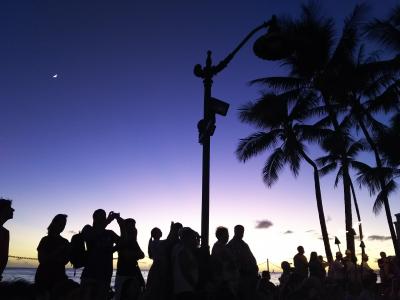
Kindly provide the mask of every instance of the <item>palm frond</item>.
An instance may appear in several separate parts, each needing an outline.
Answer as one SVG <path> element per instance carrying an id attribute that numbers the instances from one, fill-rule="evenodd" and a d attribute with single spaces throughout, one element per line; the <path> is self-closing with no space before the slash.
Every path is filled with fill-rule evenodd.
<path id="1" fill-rule="evenodd" d="M 329 164 L 333 163 L 339 159 L 339 156 L 330 154 L 323 156 L 316 159 L 316 164 L 320 167 L 322 167 L 328 164 Z"/>
<path id="2" fill-rule="evenodd" d="M 365 141 L 365 140 L 360 140 L 353 143 L 352 143 L 348 149 L 347 154 L 348 157 L 352 157 L 356 156 L 359 152 L 364 151 L 365 151 L 369 148 L 368 147 Z"/>
<path id="3" fill-rule="evenodd" d="M 285 162 L 284 155 L 282 149 L 278 148 L 270 155 L 265 164 L 262 171 L 264 184 L 265 183 L 268 187 L 270 187 L 278 180 L 280 171 L 281 171 L 284 166 Z"/>
<path id="4" fill-rule="evenodd" d="M 341 180 L 343 179 L 343 167 L 340 167 L 337 174 L 335 179 L 334 186 L 336 188 Z"/>
<path id="5" fill-rule="evenodd" d="M 341 122 L 340 121 L 339 127 L 342 133 L 349 133 L 352 128 L 353 128 L 355 123 L 356 123 L 354 118 L 353 115 L 349 114 L 345 116 L 344 117 Z"/>
<path id="6" fill-rule="evenodd" d="M 311 142 L 315 142 L 319 143 L 327 137 L 325 136 L 332 134 L 332 130 L 331 129 L 323 128 L 318 127 L 314 125 L 301 124 L 297 124 L 293 126 L 293 130 L 298 134 L 300 140 L 303 140 Z"/>
<path id="7" fill-rule="evenodd" d="M 318 174 L 319 172 L 320 176 L 324 176 L 334 171 L 337 167 L 337 163 L 335 162 L 332 163 L 327 165 L 326 165 L 320 169 L 319 168 Z"/>
<path id="8" fill-rule="evenodd" d="M 282 147 L 283 153 L 284 151 L 285 160 L 289 165 L 292 172 L 295 177 L 297 177 L 299 173 L 300 167 L 301 158 L 302 158 L 300 153 L 301 151 L 305 151 L 304 146 L 298 141 L 294 138 L 288 138 Z"/>
<path id="9" fill-rule="evenodd" d="M 386 113 L 393 111 L 400 108 L 400 81 L 398 80 L 386 89 L 380 94 L 370 100 L 366 101 L 365 105 L 368 112 L 373 113 L 385 112 Z"/>
<path id="10" fill-rule="evenodd" d="M 358 170 L 357 176 L 357 180 L 360 186 L 366 186 L 369 191 L 371 195 L 381 191 L 382 187 L 380 182 L 387 182 L 391 180 L 393 176 L 393 169 L 386 167 L 372 167 L 366 164 L 360 162 L 352 161 L 352 167 Z"/>
<path id="11" fill-rule="evenodd" d="M 332 124 L 330 116 L 327 116 L 323 118 L 313 124 L 313 126 L 320 127 L 328 127 Z"/>
<path id="12" fill-rule="evenodd" d="M 289 114 L 289 118 L 292 120 L 302 121 L 308 118 L 312 117 L 312 109 L 318 105 L 319 100 L 320 99 L 314 95 L 316 94 L 309 92 L 311 93 L 303 93 L 302 95 L 298 96 L 295 102 L 291 103 L 291 110 Z"/>
<path id="13" fill-rule="evenodd" d="M 250 102 L 243 106 L 239 108 L 239 117 L 242 122 L 251 124 L 255 125 L 259 128 L 267 129 L 281 126 L 282 122 L 287 118 L 287 103 L 285 98 L 275 94 L 269 93 L 265 93 L 258 101 L 254 103 Z"/>
<path id="14" fill-rule="evenodd" d="M 274 89 L 278 92 L 282 91 L 293 90 L 294 90 L 307 87 L 308 82 L 305 80 L 300 78 L 292 77 L 267 77 L 265 78 L 260 78 L 253 80 L 248 83 L 251 85 L 258 84 L 262 84 Z"/>
<path id="15" fill-rule="evenodd" d="M 387 126 L 376 119 L 369 113 L 367 112 L 364 116 L 363 122 L 364 120 L 364 122 L 368 127 L 371 131 L 373 135 L 379 134 L 383 132 L 387 129 Z"/>
<path id="16" fill-rule="evenodd" d="M 368 37 L 377 41 L 391 48 L 396 51 L 400 51 L 400 31 L 389 21 L 384 21 L 377 19 L 367 24 L 365 28 Z"/>
<path id="17" fill-rule="evenodd" d="M 400 166 L 400 150 L 399 152 L 400 146 L 400 114 L 396 114 L 391 121 L 390 127 L 375 136 L 377 136 L 377 143 L 379 150 L 389 165 L 394 166 Z"/>
<path id="18" fill-rule="evenodd" d="M 321 16 L 320 11 L 316 5 L 311 3 L 302 6 L 302 16 L 288 28 L 285 30 L 293 41 L 295 50 L 293 54 L 286 59 L 284 65 L 290 66 L 291 70 L 291 74 L 305 78 L 310 78 L 312 77 L 327 64 L 333 43 L 334 27 L 332 19 Z"/>
<path id="19" fill-rule="evenodd" d="M 373 211 L 375 215 L 379 214 L 379 213 L 387 200 L 390 194 L 391 194 L 396 191 L 397 187 L 397 185 L 394 180 L 390 180 L 386 185 L 378 194 L 376 198 L 373 207 Z"/>
<path id="20" fill-rule="evenodd" d="M 240 161 L 245 162 L 250 158 L 255 156 L 275 146 L 279 137 L 280 130 L 273 130 L 269 132 L 257 132 L 243 139 L 240 139 L 240 141 L 236 151 L 236 156 Z"/>
<path id="21" fill-rule="evenodd" d="M 345 24 L 342 33 L 341 37 L 335 50 L 330 61 L 330 66 L 332 67 L 343 64 L 343 62 L 349 62 L 353 60 L 353 55 L 359 42 L 360 33 L 359 30 L 362 19 L 364 16 L 367 9 L 366 5 L 361 4 L 356 6 L 350 16 L 345 19 Z"/>

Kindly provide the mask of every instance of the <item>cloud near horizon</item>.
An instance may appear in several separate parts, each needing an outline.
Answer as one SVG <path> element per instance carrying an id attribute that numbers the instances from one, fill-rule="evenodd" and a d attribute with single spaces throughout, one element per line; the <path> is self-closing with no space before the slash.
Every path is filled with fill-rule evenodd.
<path id="1" fill-rule="evenodd" d="M 283 233 L 284 234 L 290 234 L 295 233 L 291 230 L 288 230 Z"/>
<path id="2" fill-rule="evenodd" d="M 266 219 L 265 220 L 257 221 L 256 220 L 257 224 L 255 228 L 258 229 L 265 229 L 270 227 L 273 226 L 273 223 L 270 221 Z"/>
<path id="3" fill-rule="evenodd" d="M 390 240 L 391 238 L 390 236 L 374 235 L 370 235 L 372 236 L 368 236 L 368 240 L 373 241 L 381 241 Z"/>

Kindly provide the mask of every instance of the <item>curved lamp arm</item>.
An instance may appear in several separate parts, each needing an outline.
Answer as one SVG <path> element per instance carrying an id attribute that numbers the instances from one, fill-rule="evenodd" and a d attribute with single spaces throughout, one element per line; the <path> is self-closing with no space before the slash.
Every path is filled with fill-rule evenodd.
<path id="1" fill-rule="evenodd" d="M 276 17 L 277 16 L 273 15 L 270 20 L 255 28 L 246 36 L 232 52 L 228 54 L 226 58 L 221 61 L 215 66 L 211 66 L 211 51 L 208 51 L 207 54 L 206 66 L 204 68 L 198 63 L 194 68 L 194 73 L 196 77 L 204 78 L 207 76 L 211 77 L 217 74 L 227 67 L 229 63 L 234 57 L 236 54 L 247 42 L 254 34 L 262 29 L 277 25 L 276 24 Z"/>

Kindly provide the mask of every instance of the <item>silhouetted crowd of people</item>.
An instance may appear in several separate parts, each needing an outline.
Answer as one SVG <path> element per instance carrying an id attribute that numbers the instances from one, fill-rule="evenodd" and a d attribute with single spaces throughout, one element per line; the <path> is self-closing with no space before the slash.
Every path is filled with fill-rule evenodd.
<path id="1" fill-rule="evenodd" d="M 337 252 L 335 260 L 330 264 L 324 261 L 322 256 L 318 256 L 316 252 L 310 252 L 310 260 L 307 260 L 303 246 L 297 248 L 298 252 L 293 259 L 294 265 L 293 269 L 287 261 L 282 262 L 281 266 L 283 271 L 279 281 L 280 281 L 278 298 L 270 298 L 272 299 L 357 299 L 361 300 L 384 299 L 400 299 L 400 270 L 395 257 L 386 257 L 385 253 L 381 252 L 381 257 L 378 261 L 380 272 L 381 283 L 377 285 L 377 275 L 368 264 L 369 257 L 365 254 L 362 255 L 362 261 L 359 266 L 356 262 L 356 257 L 352 254 L 350 250 L 346 250 L 344 258 L 341 252 Z"/>
<path id="2" fill-rule="evenodd" d="M 243 240 L 245 229 L 241 224 L 234 227 L 234 236 L 229 241 L 229 230 L 225 227 L 218 227 L 215 233 L 217 240 L 210 253 L 208 248 L 200 247 L 200 236 L 196 231 L 177 222 L 171 222 L 170 231 L 165 239 L 161 239 L 162 233 L 158 227 L 152 228 L 148 246 L 148 255 L 153 261 L 146 283 L 137 262 L 145 256 L 137 241 L 137 232 L 135 219 L 129 218 L 124 219 L 117 213 L 111 212 L 107 215 L 103 209 L 99 209 L 94 212 L 92 225 L 86 225 L 69 241 L 61 236 L 67 222 L 67 216 L 63 214 L 56 215 L 47 228 L 48 234 L 41 239 L 37 248 L 39 265 L 36 272 L 34 284 L 21 280 L 11 281 L 0 281 L 0 300 L 18 299 L 69 300 L 104 300 L 108 299 L 123 300 L 262 300 L 330 300 L 369 300 L 375 299 L 400 300 L 400 271 L 396 259 L 381 252 L 379 262 L 381 284 L 377 285 L 377 276 L 368 264 L 368 255 L 363 254 L 361 263 L 357 265 L 355 255 L 347 249 L 344 257 L 340 252 L 336 252 L 336 259 L 329 264 L 315 252 L 311 252 L 308 260 L 302 245 L 297 248 L 298 253 L 293 257 L 293 267 L 287 260 L 281 263 L 282 273 L 277 287 L 272 283 L 269 271 L 260 272 L 257 263 L 247 243 Z M 0 277 L 6 267 L 8 259 L 9 233 L 3 226 L 6 221 L 13 218 L 13 210 L 10 200 L 0 199 Z M 76 268 L 83 268 L 80 285 L 68 278 L 65 267 L 69 262 Z M 114 291 L 111 288 L 114 252 L 118 252 L 118 257 Z M 120 229 L 120 235 L 106 228 L 115 219 Z"/>

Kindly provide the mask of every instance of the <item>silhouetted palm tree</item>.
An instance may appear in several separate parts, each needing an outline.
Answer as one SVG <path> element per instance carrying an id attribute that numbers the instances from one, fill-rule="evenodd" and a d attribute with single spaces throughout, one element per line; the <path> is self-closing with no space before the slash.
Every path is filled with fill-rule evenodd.
<path id="1" fill-rule="evenodd" d="M 360 128 L 374 154 L 376 164 L 377 168 L 384 168 L 385 166 L 380 154 L 378 145 L 373 136 L 380 135 L 385 131 L 386 126 L 379 122 L 373 117 L 373 113 L 379 111 L 384 111 L 388 112 L 396 108 L 399 97 L 398 89 L 400 88 L 396 67 L 399 70 L 399 64 L 397 58 L 389 62 L 376 62 L 361 64 L 355 64 L 351 71 L 347 71 L 349 82 L 353 87 L 349 90 L 351 91 L 345 102 L 350 108 L 349 117 L 352 118 L 356 126 Z M 400 254 L 392 220 L 389 201 L 385 193 L 381 193 L 381 197 L 377 197 L 375 201 L 382 201 L 374 204 L 374 212 L 379 213 L 380 209 L 384 206 L 394 247 L 397 255 Z M 384 191 L 387 183 L 383 176 L 380 180 L 381 191 Z M 384 174 L 379 172 L 376 174 Z"/>
<path id="2" fill-rule="evenodd" d="M 347 97 L 346 82 L 342 80 L 341 75 L 346 73 L 349 61 L 352 61 L 352 56 L 357 43 L 357 27 L 364 10 L 364 6 L 356 6 L 352 14 L 345 21 L 345 25 L 340 40 L 336 44 L 333 39 L 334 29 L 332 19 L 318 16 L 318 7 L 313 4 L 302 6 L 303 12 L 300 20 L 284 24 L 284 30 L 291 40 L 294 47 L 294 54 L 285 60 L 285 65 L 290 67 L 290 76 L 261 78 L 251 82 L 256 83 L 262 83 L 275 90 L 288 91 L 295 91 L 302 93 L 312 91 L 317 99 L 316 104 L 322 104 L 321 108 L 316 108 L 316 112 L 320 109 L 322 113 L 327 115 L 322 121 L 328 126 L 332 126 L 334 130 L 345 137 L 349 132 L 342 132 L 339 123 L 341 116 L 347 111 L 347 107 L 338 104 L 337 99 Z M 354 252 L 354 237 L 352 233 L 351 194 L 350 184 L 346 183 L 344 191 L 346 233 L 347 248 Z M 345 147 L 341 147 L 340 151 L 345 181 L 348 177 L 348 165 Z"/>
<path id="3" fill-rule="evenodd" d="M 255 103 L 250 103 L 240 109 L 240 117 L 241 121 L 254 125 L 261 130 L 241 140 L 236 151 L 237 157 L 244 162 L 250 158 L 259 154 L 265 151 L 272 150 L 265 164 L 263 170 L 263 180 L 269 187 L 278 180 L 280 172 L 287 163 L 296 177 L 299 173 L 301 159 L 305 161 L 313 168 L 314 173 L 315 193 L 322 235 L 327 258 L 329 262 L 333 261 L 324 214 L 318 170 L 316 163 L 309 157 L 306 151 L 305 142 L 319 141 L 325 135 L 325 130 L 315 127 L 303 124 L 302 121 L 309 117 L 310 108 L 316 104 L 313 102 L 314 96 L 310 93 L 305 93 L 300 95 L 297 91 L 288 91 L 288 92 L 277 94 L 266 93 Z"/>
<path id="4" fill-rule="evenodd" d="M 303 14 L 299 21 L 286 24 L 286 32 L 292 39 L 294 46 L 294 54 L 284 62 L 291 68 L 291 76 L 262 78 L 252 81 L 258 83 L 262 83 L 276 90 L 284 91 L 297 89 L 302 92 L 312 90 L 324 106 L 313 108 L 324 116 L 320 123 L 331 127 L 345 140 L 349 132 L 343 131 L 339 121 L 346 115 L 348 126 L 354 126 L 362 131 L 374 154 L 377 167 L 384 167 L 377 146 L 374 141 L 373 136 L 385 130 L 385 126 L 379 122 L 373 117 L 374 113 L 383 111 L 386 113 L 399 108 L 399 91 L 398 70 L 400 70 L 400 56 L 386 61 L 364 60 L 363 47 L 359 47 L 360 35 L 360 26 L 365 9 L 363 5 L 356 6 L 351 15 L 346 19 L 343 31 L 337 43 L 333 42 L 333 24 L 330 19 L 319 17 L 316 5 L 303 6 Z M 354 239 L 350 232 L 352 222 L 351 207 L 351 182 L 344 182 L 345 218 L 347 247 L 354 252 Z M 388 200 L 380 196 L 377 201 L 384 201 L 379 205 L 374 205 L 375 210 L 384 207 L 394 247 L 398 256 L 399 252 Z M 344 174 L 343 179 L 349 178 L 349 163 L 347 159 L 345 146 L 340 148 L 339 153 Z M 383 177 L 380 182 L 383 191 L 386 184 Z"/>
<path id="5" fill-rule="evenodd" d="M 373 174 L 376 175 L 380 186 L 380 191 L 376 200 L 374 204 L 373 211 L 377 214 L 384 207 L 396 255 L 400 256 L 400 251 L 392 219 L 388 197 L 389 193 L 387 192 L 390 186 L 385 176 L 387 168 L 382 159 L 376 136 L 382 137 L 388 134 L 387 128 L 373 117 L 373 113 L 382 112 L 388 113 L 400 110 L 400 96 L 399 92 L 400 84 L 399 76 L 400 64 L 400 56 L 385 61 L 367 60 L 363 58 L 363 51 L 361 50 L 348 65 L 347 72 L 343 75 L 343 79 L 348 85 L 349 92 L 347 98 L 338 99 L 342 101 L 342 104 L 350 106 L 350 111 L 349 115 L 353 120 L 357 127 L 361 129 L 374 154 L 376 165 Z M 393 47 L 395 51 L 400 51 L 400 33 L 399 29 L 400 21 L 400 5 L 393 12 L 390 18 L 384 22 L 376 19 L 367 26 L 369 36 L 374 37 L 385 44 Z M 361 173 L 368 172 L 365 168 Z M 375 190 L 374 187 L 369 187 L 370 190 Z"/>
<path id="6" fill-rule="evenodd" d="M 323 176 L 337 170 L 334 186 L 337 187 L 337 186 L 341 180 L 343 183 L 344 189 L 350 188 L 355 208 L 358 221 L 360 242 L 363 240 L 363 236 L 360 212 L 353 183 L 350 176 L 344 177 L 346 173 L 342 164 L 343 160 L 341 155 L 342 147 L 343 145 L 346 150 L 346 155 L 349 168 L 354 168 L 354 164 L 357 163 L 356 156 L 362 151 L 368 150 L 365 144 L 363 141 L 354 141 L 349 134 L 346 136 L 340 135 L 338 136 L 334 130 L 332 133 L 326 136 L 326 138 L 322 141 L 321 146 L 328 154 L 317 159 L 316 162 L 321 168 L 319 171 L 322 177 Z M 341 127 L 346 125 L 346 120 L 340 124 Z M 346 132 L 346 129 L 342 130 Z"/>

